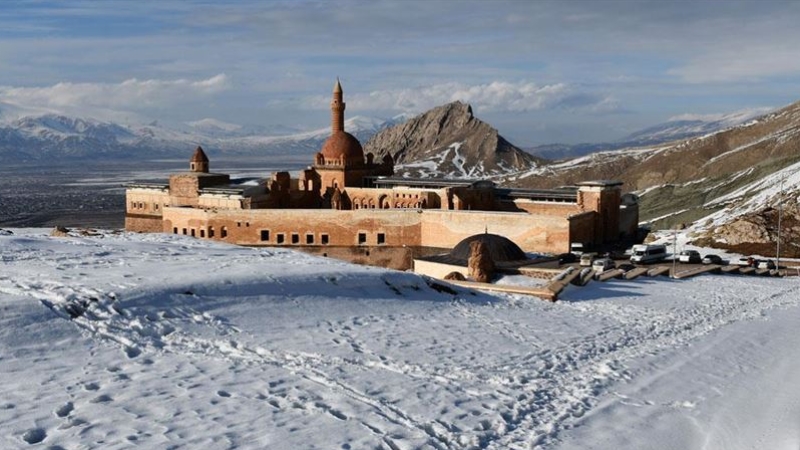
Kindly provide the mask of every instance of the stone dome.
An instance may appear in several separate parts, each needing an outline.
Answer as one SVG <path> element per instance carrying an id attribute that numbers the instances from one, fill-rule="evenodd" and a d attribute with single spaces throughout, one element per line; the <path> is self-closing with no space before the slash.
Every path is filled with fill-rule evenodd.
<path id="1" fill-rule="evenodd" d="M 483 241 L 486 245 L 489 251 L 490 256 L 495 263 L 516 262 L 523 261 L 528 259 L 525 253 L 512 241 L 505 237 L 494 234 L 485 233 L 474 235 L 466 238 L 459 242 L 450 252 L 449 256 L 458 260 L 468 260 L 470 255 L 470 246 L 473 241 Z"/>
<path id="2" fill-rule="evenodd" d="M 322 147 L 321 153 L 326 160 L 342 159 L 347 162 L 355 162 L 360 164 L 364 164 L 364 153 L 360 142 L 352 135 L 344 131 L 339 131 L 332 134 L 324 143 Z"/>

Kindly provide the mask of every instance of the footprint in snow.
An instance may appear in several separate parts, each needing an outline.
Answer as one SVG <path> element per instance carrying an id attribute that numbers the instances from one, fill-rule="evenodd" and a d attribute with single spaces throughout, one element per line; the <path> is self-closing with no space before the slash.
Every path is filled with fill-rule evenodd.
<path id="1" fill-rule="evenodd" d="M 36 428 L 25 431 L 21 436 L 24 441 L 29 444 L 36 444 L 41 442 L 46 439 L 47 435 L 44 429 L 40 428 Z"/>
<path id="2" fill-rule="evenodd" d="M 74 410 L 74 406 L 72 402 L 67 402 L 56 409 L 54 412 L 55 415 L 60 418 L 63 418 L 67 416 Z"/>
<path id="3" fill-rule="evenodd" d="M 98 396 L 91 400 L 90 399 L 90 403 L 108 403 L 113 401 L 112 397 L 106 394 L 103 394 Z"/>
<path id="4" fill-rule="evenodd" d="M 139 348 L 135 347 L 125 347 L 125 353 L 127 357 L 131 359 L 135 358 L 141 354 L 141 350 Z"/>

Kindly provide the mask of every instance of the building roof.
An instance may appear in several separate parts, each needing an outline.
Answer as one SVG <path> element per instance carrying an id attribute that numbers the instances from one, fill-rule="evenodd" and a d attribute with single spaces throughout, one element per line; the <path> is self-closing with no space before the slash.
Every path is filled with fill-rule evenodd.
<path id="1" fill-rule="evenodd" d="M 364 163 L 364 154 L 363 149 L 359 141 L 352 135 L 344 131 L 337 131 L 330 136 L 324 143 L 322 147 L 321 153 L 326 160 L 339 159 Z"/>
<path id="2" fill-rule="evenodd" d="M 600 187 L 610 187 L 621 186 L 624 184 L 622 181 L 614 180 L 594 180 L 592 181 L 588 181 L 580 182 L 576 183 L 577 186 Z"/>
<path id="3" fill-rule="evenodd" d="M 373 182 L 376 187 L 390 187 L 401 186 L 421 188 L 438 189 L 448 187 L 470 187 L 479 188 L 477 187 L 489 188 L 495 186 L 494 182 L 487 180 L 430 178 L 416 178 L 394 177 L 374 177 Z"/>
<path id="4" fill-rule="evenodd" d="M 449 255 L 454 259 L 468 261 L 470 254 L 470 247 L 472 242 L 479 241 L 485 243 L 492 259 L 495 263 L 501 263 L 528 260 L 527 255 L 512 241 L 506 237 L 494 234 L 484 233 L 471 236 L 466 238 L 461 241 L 450 251 Z"/>
<path id="5" fill-rule="evenodd" d="M 536 201 L 576 202 L 577 202 L 577 188 L 547 189 L 529 189 L 507 188 L 495 188 L 495 194 L 502 199 L 507 199 L 511 200 L 518 199 L 526 199 Z"/>
<path id="6" fill-rule="evenodd" d="M 205 163 L 209 162 L 209 160 L 202 148 L 198 146 L 195 151 L 190 161 L 191 162 L 205 162 Z"/>

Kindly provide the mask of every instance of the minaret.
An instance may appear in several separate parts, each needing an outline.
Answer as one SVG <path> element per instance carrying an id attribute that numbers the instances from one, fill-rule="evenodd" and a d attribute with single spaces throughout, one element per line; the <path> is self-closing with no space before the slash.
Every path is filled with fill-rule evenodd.
<path id="1" fill-rule="evenodd" d="M 333 96 L 331 104 L 331 119 L 332 133 L 334 134 L 338 132 L 344 131 L 344 119 L 345 103 L 343 100 L 343 93 L 341 85 L 337 76 L 333 92 Z"/>

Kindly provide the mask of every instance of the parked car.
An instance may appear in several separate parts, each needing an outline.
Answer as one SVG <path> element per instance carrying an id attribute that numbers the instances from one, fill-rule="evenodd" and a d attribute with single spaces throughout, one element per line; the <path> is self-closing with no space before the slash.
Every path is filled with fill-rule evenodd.
<path id="1" fill-rule="evenodd" d="M 579 265 L 583 267 L 591 267 L 593 262 L 597 257 L 597 253 L 583 253 L 580 258 L 580 260 Z"/>
<path id="2" fill-rule="evenodd" d="M 752 257 L 741 257 L 734 261 L 735 266 L 736 265 L 746 267 L 753 266 L 755 263 L 755 259 Z"/>
<path id="3" fill-rule="evenodd" d="M 618 264 L 617 268 L 622 270 L 625 272 L 627 272 L 636 268 L 636 266 L 632 264 L 628 263 L 623 263 L 619 265 Z"/>
<path id="4" fill-rule="evenodd" d="M 578 261 L 578 256 L 572 253 L 564 253 L 559 255 L 558 254 L 558 258 L 559 264 L 567 264 L 574 263 Z"/>
<path id="5" fill-rule="evenodd" d="M 614 262 L 609 258 L 600 258 L 594 260 L 592 264 L 592 268 L 594 269 L 596 273 L 600 273 L 615 268 Z"/>
<path id="6" fill-rule="evenodd" d="M 713 254 L 707 254 L 702 260 L 702 264 L 713 264 L 720 265 L 724 264 L 722 259 L 719 255 Z"/>
<path id="7" fill-rule="evenodd" d="M 776 266 L 773 260 L 765 259 L 767 260 L 757 260 L 754 266 L 758 269 L 768 269 L 772 270 L 776 268 Z"/>
<path id="8" fill-rule="evenodd" d="M 696 264 L 701 262 L 702 260 L 699 252 L 695 250 L 684 250 L 679 253 L 678 260 L 681 263 L 691 263 Z"/>

